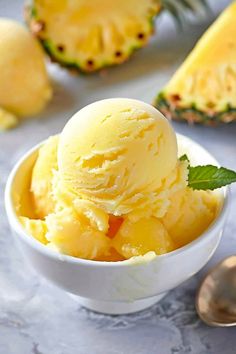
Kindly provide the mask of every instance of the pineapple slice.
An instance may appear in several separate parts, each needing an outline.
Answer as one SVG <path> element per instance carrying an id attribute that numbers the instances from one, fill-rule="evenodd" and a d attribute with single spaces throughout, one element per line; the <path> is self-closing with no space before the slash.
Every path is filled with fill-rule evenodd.
<path id="1" fill-rule="evenodd" d="M 218 18 L 210 27 L 201 38 L 193 50 L 162 91 L 157 97 L 154 105 L 159 109 L 169 118 L 180 120 L 186 120 L 190 122 L 196 122 L 210 124 L 220 121 L 227 123 L 236 120 L 236 20 L 236 2 L 233 2 Z"/>
<path id="2" fill-rule="evenodd" d="M 81 71 L 88 72 L 94 71 L 106 66 L 122 63 L 130 56 L 134 49 L 142 47 L 147 42 L 153 31 L 153 18 L 160 10 L 161 6 L 159 0 L 142 0 L 138 1 L 134 0 L 95 0 L 91 1 L 81 0 L 76 1 L 62 0 L 34 0 L 32 3 L 31 11 L 27 13 L 28 20 L 31 30 L 42 42 L 46 50 L 52 58 L 64 65 L 79 68 Z"/>

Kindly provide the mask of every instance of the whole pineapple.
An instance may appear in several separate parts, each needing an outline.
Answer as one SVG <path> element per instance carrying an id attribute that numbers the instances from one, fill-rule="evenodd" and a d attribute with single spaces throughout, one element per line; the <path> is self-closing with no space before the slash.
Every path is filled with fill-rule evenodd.
<path id="1" fill-rule="evenodd" d="M 197 12 L 199 8 L 204 7 L 204 0 L 101 0 L 79 0 L 75 1 L 67 0 L 32 0 L 31 4 L 27 8 L 27 21 L 32 32 L 39 38 L 48 54 L 56 61 L 65 66 L 79 69 L 84 72 L 92 72 L 100 69 L 104 67 L 122 63 L 128 59 L 135 50 L 144 46 L 148 41 L 154 30 L 154 19 L 163 9 L 167 9 L 173 15 L 180 20 L 185 12 Z"/>

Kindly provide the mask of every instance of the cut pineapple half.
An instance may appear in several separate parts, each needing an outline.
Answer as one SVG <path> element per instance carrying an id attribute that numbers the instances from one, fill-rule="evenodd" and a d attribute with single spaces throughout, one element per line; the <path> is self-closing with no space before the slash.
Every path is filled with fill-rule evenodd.
<path id="1" fill-rule="evenodd" d="M 209 124 L 221 121 L 226 123 L 236 120 L 236 20 L 236 2 L 233 2 L 218 18 L 210 27 L 201 38 L 193 50 L 163 90 L 157 97 L 154 105 L 163 112 L 169 118 L 180 120 L 186 120 L 190 122 L 197 122 Z"/>
<path id="2" fill-rule="evenodd" d="M 142 47 L 147 42 L 153 31 L 153 20 L 155 16 L 160 10 L 160 1 L 156 0 L 91 0 L 93 1 L 81 0 L 74 1 L 66 0 L 34 0 L 28 16 L 28 20 L 30 28 L 42 42 L 49 55 L 57 61 L 64 65 L 78 68 L 82 71 L 87 72 L 95 71 L 103 67 L 121 63 L 127 59 L 135 49 Z"/>

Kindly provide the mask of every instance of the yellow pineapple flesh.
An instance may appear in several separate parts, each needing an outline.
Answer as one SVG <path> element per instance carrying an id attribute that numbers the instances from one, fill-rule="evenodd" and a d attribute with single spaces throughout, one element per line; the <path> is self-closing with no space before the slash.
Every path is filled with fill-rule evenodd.
<path id="1" fill-rule="evenodd" d="M 78 68 L 82 71 L 87 72 L 95 71 L 103 67 L 120 63 L 128 59 L 134 49 L 140 48 L 146 44 L 153 31 L 153 18 L 160 10 L 160 0 L 112 0 L 95 0 L 91 1 L 83 0 L 74 1 L 64 0 L 34 0 L 28 18 L 28 22 L 31 29 L 42 42 L 48 53 L 57 61 L 64 65 Z"/>
<path id="2" fill-rule="evenodd" d="M 190 54 L 180 67 L 155 100 L 155 106 L 161 110 L 168 118 L 210 124 L 218 121 L 229 122 L 236 120 L 236 15 L 236 2 L 233 2 L 218 18 L 209 28 L 200 39 Z"/>

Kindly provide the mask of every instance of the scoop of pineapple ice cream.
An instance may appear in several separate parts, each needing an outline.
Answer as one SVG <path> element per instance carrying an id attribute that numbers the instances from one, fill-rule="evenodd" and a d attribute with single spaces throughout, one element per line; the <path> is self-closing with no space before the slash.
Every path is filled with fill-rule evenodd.
<path id="1" fill-rule="evenodd" d="M 218 203 L 218 199 L 211 191 L 193 190 L 187 187 L 187 188 L 181 190 L 172 195 L 168 209 L 162 220 L 163 223 L 169 234 L 177 246 L 179 247 L 183 246 L 197 238 L 210 224 L 214 220 Z"/>
<path id="2" fill-rule="evenodd" d="M 54 211 L 55 206 L 55 202 L 53 198 L 52 183 L 53 175 L 55 170 L 57 170 L 57 151 L 59 136 L 52 136 L 47 140 L 39 150 L 38 156 L 32 171 L 31 188 L 32 197 L 36 215 L 42 219 L 50 213 Z"/>
<path id="3" fill-rule="evenodd" d="M 136 222 L 131 222 L 128 218 L 124 220 L 117 233 L 112 240 L 113 247 L 117 250 L 119 254 L 123 255 L 127 259 L 131 257 L 136 256 L 144 255 L 150 251 L 154 251 L 158 255 L 172 251 L 175 247 L 173 242 L 167 231 L 161 222 L 157 218 L 152 217 L 148 218 L 144 218 L 140 219 Z"/>
<path id="4" fill-rule="evenodd" d="M 81 214 L 77 214 L 72 208 L 65 207 L 65 208 L 50 214 L 46 218 L 46 223 L 48 231 L 46 235 L 47 240 L 61 253 L 81 258 L 94 260 L 109 256 L 110 252 L 110 240 L 104 233 L 93 228 L 85 216 Z"/>
<path id="5" fill-rule="evenodd" d="M 151 193 L 160 187 L 163 179 L 167 177 L 176 166 L 177 158 L 177 146 L 175 133 L 166 118 L 150 105 L 133 99 L 107 99 L 90 104 L 81 110 L 70 119 L 61 133 L 58 151 L 58 161 L 59 171 L 67 188 L 78 196 L 96 203 L 107 212 L 116 215 L 126 214 L 142 205 L 152 205 Z"/>
<path id="6" fill-rule="evenodd" d="M 19 23 L 8 19 L 0 18 L 0 107 L 18 116 L 30 116 L 36 114 L 42 110 L 49 99 L 51 98 L 52 92 L 45 64 L 43 51 L 37 41 L 25 27 Z"/>

